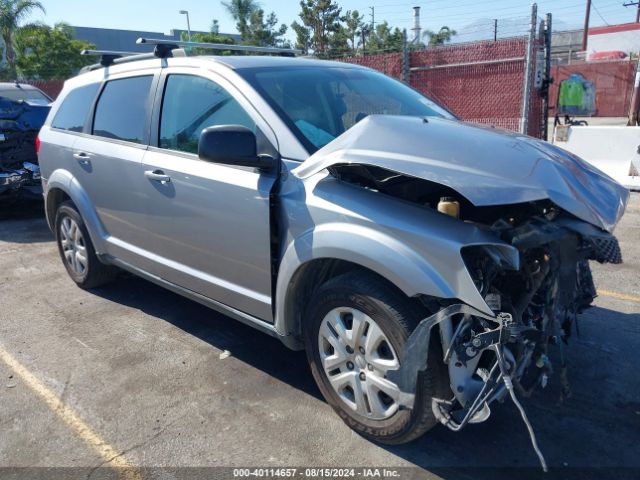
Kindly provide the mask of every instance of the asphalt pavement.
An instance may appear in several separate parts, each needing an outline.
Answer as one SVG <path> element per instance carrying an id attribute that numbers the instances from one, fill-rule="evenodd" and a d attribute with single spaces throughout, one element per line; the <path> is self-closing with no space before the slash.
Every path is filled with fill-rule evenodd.
<path id="1" fill-rule="evenodd" d="M 407 478 L 640 478 L 640 194 L 633 194 L 629 209 L 617 231 L 625 263 L 618 266 L 593 264 L 594 275 L 600 295 L 579 321 L 580 336 L 574 335 L 565 351 L 572 396 L 560 402 L 560 382 L 557 374 L 546 389 L 522 400 L 552 472 L 543 477 L 517 409 L 509 402 L 493 405 L 490 420 L 455 433 L 439 426 L 412 444 L 389 447 L 373 444 L 347 428 L 321 397 L 311 377 L 304 353 L 287 350 L 279 341 L 141 279 L 125 275 L 114 284 L 87 292 L 76 287 L 66 274 L 39 204 L 23 209 L 0 210 L 0 478 L 64 477 L 112 478 L 113 474 L 130 478 L 238 478 L 239 473 L 212 467 L 385 467 Z"/>

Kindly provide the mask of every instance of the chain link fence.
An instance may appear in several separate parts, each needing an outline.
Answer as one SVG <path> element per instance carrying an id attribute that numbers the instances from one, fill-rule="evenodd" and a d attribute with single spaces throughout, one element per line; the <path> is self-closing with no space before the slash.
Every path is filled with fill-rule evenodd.
<path id="1" fill-rule="evenodd" d="M 536 69 L 535 63 L 541 61 L 536 52 L 544 47 L 536 37 L 531 69 L 527 68 L 528 37 L 513 38 L 431 47 L 405 54 L 399 53 L 343 58 L 339 60 L 369 67 L 401 80 L 407 81 L 412 87 L 439 102 L 465 121 L 494 126 L 514 131 L 520 131 L 522 125 L 523 107 L 525 91 L 525 77 L 527 73 L 533 77 Z M 542 95 L 539 89 L 531 88 L 529 96 L 529 108 L 526 134 L 534 136 L 541 136 Z"/>
<path id="2" fill-rule="evenodd" d="M 545 101 L 547 101 L 549 72 L 547 59 L 550 55 L 550 15 L 541 25 L 538 33 L 536 6 L 532 6 L 528 35 L 508 38 L 434 46 L 416 50 L 405 44 L 404 52 L 342 58 L 337 60 L 369 67 L 406 82 L 414 88 L 442 104 L 463 120 L 475 123 L 489 125 L 538 137 L 545 136 Z"/>

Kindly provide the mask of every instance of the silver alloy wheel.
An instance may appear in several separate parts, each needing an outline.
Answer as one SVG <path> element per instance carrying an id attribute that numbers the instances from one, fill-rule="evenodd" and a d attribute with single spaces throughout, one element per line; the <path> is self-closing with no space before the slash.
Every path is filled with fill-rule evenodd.
<path id="1" fill-rule="evenodd" d="M 82 275 L 86 272 L 88 263 L 86 245 L 80 228 L 76 221 L 69 216 L 65 216 L 60 223 L 60 236 L 62 248 L 65 260 L 71 269 L 77 274 Z"/>
<path id="2" fill-rule="evenodd" d="M 332 309 L 323 319 L 319 331 L 319 353 L 325 373 L 332 387 L 340 398 L 351 410 L 370 419 L 381 420 L 389 418 L 398 411 L 399 389 L 396 384 L 386 379 L 386 371 L 399 368 L 398 357 L 389 340 L 374 320 L 364 313 L 351 307 Z"/>

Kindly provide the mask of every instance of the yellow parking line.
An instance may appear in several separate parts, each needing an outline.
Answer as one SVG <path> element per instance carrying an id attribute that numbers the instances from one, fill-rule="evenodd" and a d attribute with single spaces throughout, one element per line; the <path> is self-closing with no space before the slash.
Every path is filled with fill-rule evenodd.
<path id="1" fill-rule="evenodd" d="M 118 469 L 119 477 L 124 480 L 141 480 L 142 476 L 140 470 L 133 466 L 115 449 L 110 445 L 86 423 L 79 416 L 72 408 L 67 405 L 51 390 L 46 386 L 25 367 L 0 346 L 0 359 L 35 393 L 42 398 L 49 408 L 55 414 L 103 459 L 108 466 Z"/>
<path id="2" fill-rule="evenodd" d="M 640 303 L 640 297 L 606 290 L 598 290 L 597 292 L 599 296 L 608 297 L 632 302 L 636 303 Z"/>

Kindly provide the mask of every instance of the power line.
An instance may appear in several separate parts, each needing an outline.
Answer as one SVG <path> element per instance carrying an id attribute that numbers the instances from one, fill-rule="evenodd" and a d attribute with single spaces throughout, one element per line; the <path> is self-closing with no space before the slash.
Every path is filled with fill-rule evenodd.
<path id="1" fill-rule="evenodd" d="M 609 24 L 603 16 L 595 4 L 596 3 L 592 3 L 592 5 L 594 9 L 598 15 L 607 26 L 609 25 Z"/>

